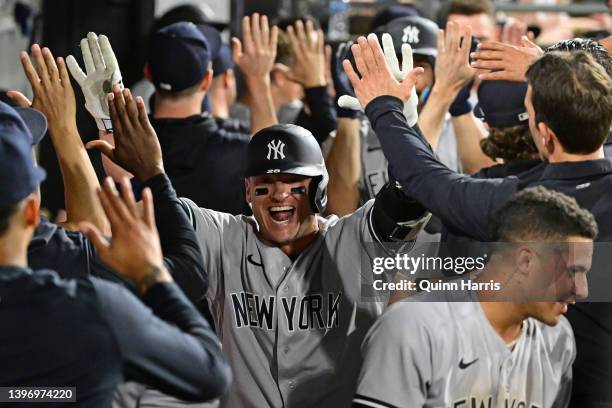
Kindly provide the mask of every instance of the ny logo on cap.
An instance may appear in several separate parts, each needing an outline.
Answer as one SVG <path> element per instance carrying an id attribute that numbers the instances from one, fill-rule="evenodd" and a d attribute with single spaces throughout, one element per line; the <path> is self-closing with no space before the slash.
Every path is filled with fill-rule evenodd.
<path id="1" fill-rule="evenodd" d="M 280 159 L 284 159 L 285 157 L 284 151 L 285 145 L 282 141 L 278 140 L 273 140 L 267 145 L 268 149 L 267 158 L 269 161 L 271 158 L 272 153 L 274 153 L 273 159 L 276 160 L 280 157 Z"/>
<path id="2" fill-rule="evenodd" d="M 406 43 L 407 42 L 412 44 L 420 42 L 419 41 L 419 36 L 420 30 L 415 26 L 408 26 L 403 29 L 403 32 L 402 43 Z"/>

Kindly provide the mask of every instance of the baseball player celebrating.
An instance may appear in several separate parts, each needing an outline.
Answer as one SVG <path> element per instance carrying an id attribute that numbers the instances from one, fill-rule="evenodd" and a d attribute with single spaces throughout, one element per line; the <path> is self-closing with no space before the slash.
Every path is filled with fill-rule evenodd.
<path id="1" fill-rule="evenodd" d="M 573 333 L 568 321 L 561 315 L 576 298 L 584 298 L 587 290 L 586 273 L 590 268 L 597 226 L 591 213 L 579 207 L 574 198 L 540 187 L 525 189 L 516 195 L 499 210 L 495 230 L 496 240 L 505 242 L 494 249 L 491 260 L 474 281 L 481 282 L 501 282 L 501 289 L 494 295 L 485 292 L 451 293 L 430 293 L 414 296 L 411 301 L 393 304 L 374 325 L 363 343 L 364 362 L 353 407 L 564 407 L 568 405 L 571 391 L 572 365 L 576 353 Z M 540 301 L 517 299 L 516 295 L 528 291 Z M 507 301 L 492 301 L 490 295 Z M 462 294 L 464 301 L 457 301 Z"/>
<path id="2" fill-rule="evenodd" d="M 350 216 L 324 218 L 318 215 L 325 209 L 328 177 L 320 147 L 310 132 L 295 125 L 274 125 L 256 133 L 248 145 L 245 181 L 247 198 L 253 210 L 253 217 L 235 216 L 197 207 L 193 202 L 184 199 L 186 208 L 192 219 L 203 253 L 209 286 L 207 296 L 218 333 L 234 374 L 234 381 L 224 405 L 238 407 L 349 406 L 354 393 L 361 364 L 359 347 L 368 329 L 382 312 L 386 301 L 369 301 L 361 295 L 361 285 L 371 277 L 371 263 L 362 269 L 362 259 L 379 254 L 377 241 L 404 241 L 413 253 L 433 255 L 436 248 L 416 237 L 430 217 L 421 206 L 405 197 L 394 184 L 388 184 L 376 197 Z M 148 120 L 141 97 L 134 101 L 129 90 L 122 91 L 115 86 L 110 111 L 115 133 L 115 148 L 101 143 L 97 146 L 115 162 L 130 172 L 142 164 L 137 157 L 151 157 L 156 166 L 163 166 L 155 133 Z"/>

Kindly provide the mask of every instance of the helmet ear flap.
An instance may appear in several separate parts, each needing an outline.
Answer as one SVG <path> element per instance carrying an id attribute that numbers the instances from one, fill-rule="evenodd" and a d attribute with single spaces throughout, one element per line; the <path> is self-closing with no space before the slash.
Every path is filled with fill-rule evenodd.
<path id="1" fill-rule="evenodd" d="M 313 177 L 310 183 L 310 201 L 311 207 L 314 213 L 324 213 L 327 203 L 327 185 L 328 181 L 326 175 L 321 176 Z"/>

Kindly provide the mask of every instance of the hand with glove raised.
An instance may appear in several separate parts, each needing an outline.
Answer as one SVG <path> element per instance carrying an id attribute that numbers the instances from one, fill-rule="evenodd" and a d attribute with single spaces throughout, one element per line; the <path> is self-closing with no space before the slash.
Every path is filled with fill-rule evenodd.
<path id="1" fill-rule="evenodd" d="M 386 53 L 382 50 L 375 34 L 369 34 L 367 38 L 359 37 L 357 43 L 351 47 L 359 75 L 353 68 L 348 60 L 344 60 L 343 65 L 346 73 L 356 93 L 359 106 L 366 107 L 369 102 L 378 97 L 386 95 L 396 97 L 404 102 L 404 112 L 409 126 L 413 126 L 417 123 L 415 83 L 423 71 L 422 67 L 412 69 L 412 50 L 408 44 L 402 45 L 403 57 L 403 66 L 400 72 L 395 51 L 391 52 L 393 46 L 389 34 L 383 34 L 383 43 Z"/>
<path id="2" fill-rule="evenodd" d="M 81 87 L 86 101 L 86 108 L 95 120 L 99 130 L 107 132 L 113 132 L 107 96 L 112 90 L 114 85 L 118 85 L 123 89 L 122 78 L 118 63 L 109 41 L 105 34 L 98 37 L 95 33 L 91 32 L 81 42 L 81 48 L 87 75 L 82 71 L 74 57 L 70 54 L 65 61 L 73 77 Z"/>
<path id="3" fill-rule="evenodd" d="M 399 63 L 391 36 L 385 32 L 382 36 L 383 49 L 381 50 L 383 59 L 385 66 L 393 76 L 397 82 L 403 82 L 409 74 L 413 74 L 413 64 L 412 49 L 409 44 L 403 44 L 401 49 L 402 53 L 402 69 L 399 68 Z M 418 99 L 414 85 L 411 90 L 410 97 L 404 102 L 404 112 L 408 125 L 412 127 L 417 123 L 418 117 L 417 109 Z M 376 35 L 370 34 L 367 40 L 361 36 L 363 44 L 356 44 L 351 47 L 351 51 L 355 57 L 356 66 L 360 73 L 363 75 L 356 53 L 363 55 L 360 51 L 360 46 L 365 49 L 375 49 L 367 43 L 377 40 Z M 347 109 L 364 110 L 358 99 L 349 95 L 342 95 L 337 102 L 339 106 Z M 342 63 L 351 83 L 355 86 L 355 82 L 351 77 L 351 72 L 355 73 L 350 61 L 345 59 Z M 365 59 L 361 58 L 362 64 Z M 380 50 L 380 43 L 377 49 Z M 356 96 L 359 98 L 359 91 Z M 361 68 L 365 69 L 365 65 Z"/>

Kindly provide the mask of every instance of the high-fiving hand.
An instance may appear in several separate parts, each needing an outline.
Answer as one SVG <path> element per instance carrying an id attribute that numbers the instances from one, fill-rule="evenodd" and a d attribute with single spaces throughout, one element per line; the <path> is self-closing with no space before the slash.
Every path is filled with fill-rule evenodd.
<path id="1" fill-rule="evenodd" d="M 75 98 L 64 60 L 60 57 L 56 61 L 48 48 L 41 49 L 37 43 L 31 46 L 33 64 L 26 52 L 21 52 L 20 59 L 26 76 L 31 86 L 34 95 L 32 103 L 22 94 L 16 91 L 10 91 L 6 94 L 23 107 L 31 107 L 42 112 L 47 119 L 50 130 L 59 136 L 63 135 L 67 132 L 77 132 L 76 119 L 76 105 Z"/>
<path id="2" fill-rule="evenodd" d="M 447 88 L 457 92 L 473 79 L 474 75 L 474 70 L 469 63 L 469 58 L 472 36 L 470 27 L 461 25 L 455 22 L 449 21 L 446 26 L 446 30 L 439 30 L 437 38 L 437 55 L 435 67 L 435 80 L 437 85 L 443 88 Z"/>
<path id="3" fill-rule="evenodd" d="M 359 37 L 357 41 L 351 48 L 359 75 L 348 60 L 342 61 L 345 71 L 355 91 L 360 106 L 365 108 L 367 104 L 377 97 L 387 95 L 397 97 L 405 103 L 410 99 L 416 99 L 414 88 L 417 79 L 423 72 L 422 67 L 412 69 L 412 52 L 409 45 L 402 47 L 403 57 L 403 68 L 399 70 L 396 56 L 394 51 L 385 55 L 382 50 L 375 34 L 369 34 L 367 38 Z M 383 41 L 387 42 L 386 35 L 383 35 Z M 405 51 L 410 57 L 406 58 Z M 415 124 L 409 122 L 410 127 Z M 391 42 L 389 46 L 393 47 Z"/>
<path id="4" fill-rule="evenodd" d="M 113 131 L 112 125 L 109 114 L 107 95 L 116 84 L 122 87 L 122 79 L 118 63 L 109 41 L 105 34 L 98 37 L 95 33 L 91 32 L 81 42 L 81 48 L 87 75 L 83 72 L 72 55 L 68 56 L 66 61 L 71 74 L 80 86 L 85 97 L 87 110 L 94 118 L 99 130 L 109 132 Z"/>
<path id="5" fill-rule="evenodd" d="M 524 36 L 522 38 L 522 46 L 501 43 L 492 41 L 479 44 L 477 51 L 472 54 L 474 61 L 471 66 L 485 72 L 478 75 L 481 80 L 503 80 L 519 82 L 526 82 L 525 74 L 530 64 L 540 56 L 544 54 L 543 50 Z"/>
<path id="6" fill-rule="evenodd" d="M 236 37 L 232 37 L 232 47 L 233 61 L 240 69 L 247 79 L 260 80 L 269 81 L 269 75 L 274 63 L 276 56 L 278 33 L 278 29 L 275 25 L 270 29 L 267 16 L 254 13 L 251 17 L 245 16 L 242 21 L 242 42 Z"/>
<path id="7" fill-rule="evenodd" d="M 105 240 L 99 230 L 90 223 L 80 223 L 80 229 L 94 245 L 102 261 L 134 282 L 141 293 L 145 293 L 149 287 L 158 282 L 171 282 L 172 278 L 164 265 L 160 241 L 155 222 L 152 195 L 149 189 L 145 188 L 142 193 L 143 210 L 141 214 L 136 204 L 130 183 L 126 178 L 121 181 L 121 197 L 116 190 L 114 183 L 109 177 L 103 183 L 102 189 L 98 191 L 98 196 L 105 213 L 111 223 L 112 239 L 110 243 Z"/>
<path id="8" fill-rule="evenodd" d="M 97 140 L 87 143 L 86 147 L 99 150 L 116 164 L 133 174 L 142 182 L 164 172 L 161 148 L 155 132 L 149 121 L 143 99 L 138 96 L 135 101 L 129 89 L 122 89 L 116 84 L 112 93 L 108 95 L 110 115 L 114 129 L 114 147 L 109 143 L 103 140 Z"/>
<path id="9" fill-rule="evenodd" d="M 391 72 L 398 81 L 403 81 L 406 76 L 413 68 L 413 59 L 411 46 L 408 44 L 403 44 L 401 48 L 402 54 L 402 69 L 399 68 L 399 62 L 395 50 L 392 38 L 389 34 L 385 33 L 382 35 L 383 53 L 385 61 Z M 410 97 L 404 104 L 404 113 L 410 127 L 417 123 L 418 117 L 417 109 L 418 97 L 414 87 Z M 340 96 L 338 103 L 339 106 L 346 109 L 363 110 L 362 106 L 357 98 L 350 96 L 353 93 Z"/>
<path id="10" fill-rule="evenodd" d="M 287 33 L 292 48 L 293 60 L 290 69 L 292 79 L 306 88 L 318 87 L 326 85 L 326 58 L 324 42 L 324 36 L 322 30 L 315 30 L 312 21 L 308 20 L 304 26 L 303 21 L 299 20 L 295 23 L 295 27 L 291 26 L 287 26 Z"/>

